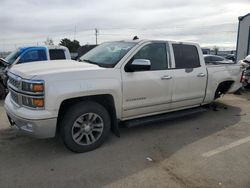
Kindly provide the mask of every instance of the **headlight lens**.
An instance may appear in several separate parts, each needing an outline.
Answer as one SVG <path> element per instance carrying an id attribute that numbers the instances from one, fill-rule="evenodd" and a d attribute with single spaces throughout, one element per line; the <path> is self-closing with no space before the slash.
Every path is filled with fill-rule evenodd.
<path id="1" fill-rule="evenodd" d="M 22 83 L 22 91 L 26 92 L 26 95 L 23 95 L 22 98 L 22 102 L 23 106 L 24 106 L 36 109 L 41 108 L 39 109 L 44 108 L 44 82 L 42 81 L 37 81 L 23 80 Z"/>
<path id="2" fill-rule="evenodd" d="M 28 107 L 35 108 L 43 108 L 44 106 L 44 98 L 36 98 L 24 96 L 22 96 L 22 101 L 23 105 Z"/>
<path id="3" fill-rule="evenodd" d="M 44 90 L 44 85 L 43 83 L 39 83 L 25 82 L 26 81 L 22 82 L 22 90 L 25 91 L 29 92 L 42 93 Z"/>

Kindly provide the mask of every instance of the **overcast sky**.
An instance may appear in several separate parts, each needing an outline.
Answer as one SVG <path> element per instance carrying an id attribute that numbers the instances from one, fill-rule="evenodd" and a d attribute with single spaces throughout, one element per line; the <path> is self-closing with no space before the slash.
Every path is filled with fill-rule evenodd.
<path id="1" fill-rule="evenodd" d="M 0 51 L 6 50 L 10 50 L 18 46 L 40 44 L 48 37 L 52 38 L 56 44 L 64 37 L 72 39 L 75 37 L 82 45 L 88 43 L 95 43 L 94 28 L 99 28 L 98 42 L 111 40 L 130 39 L 136 34 L 139 38 L 150 39 L 160 39 L 181 40 L 198 42 L 203 46 L 212 46 L 216 45 L 224 49 L 234 48 L 236 44 L 238 17 L 246 14 L 250 12 L 250 0 L 177 0 L 173 1 L 167 0 L 90 0 L 88 1 L 72 0 L 0 0 Z M 74 32 L 76 25 L 76 33 Z"/>

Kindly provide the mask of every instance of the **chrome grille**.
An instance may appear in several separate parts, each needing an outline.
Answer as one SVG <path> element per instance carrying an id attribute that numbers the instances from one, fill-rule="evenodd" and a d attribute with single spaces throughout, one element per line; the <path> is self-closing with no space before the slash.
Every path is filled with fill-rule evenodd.
<path id="1" fill-rule="evenodd" d="M 14 78 L 10 76 L 8 80 L 10 85 L 14 86 L 16 88 L 20 88 L 21 83 L 20 79 L 17 78 L 19 77 Z"/>
<path id="2" fill-rule="evenodd" d="M 15 103 L 19 105 L 19 101 L 18 94 L 11 90 L 10 89 L 10 94 L 11 98 Z"/>

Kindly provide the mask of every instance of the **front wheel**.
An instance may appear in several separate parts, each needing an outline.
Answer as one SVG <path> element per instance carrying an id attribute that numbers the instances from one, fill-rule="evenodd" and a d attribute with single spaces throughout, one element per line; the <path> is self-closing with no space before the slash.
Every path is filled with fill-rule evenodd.
<path id="1" fill-rule="evenodd" d="M 74 152 L 85 152 L 93 150 L 99 147 L 105 140 L 109 134 L 111 125 L 110 116 L 106 109 L 101 105 L 95 102 L 84 101 L 69 108 L 64 117 L 61 124 L 62 130 L 62 137 L 65 144 L 67 148 Z"/>

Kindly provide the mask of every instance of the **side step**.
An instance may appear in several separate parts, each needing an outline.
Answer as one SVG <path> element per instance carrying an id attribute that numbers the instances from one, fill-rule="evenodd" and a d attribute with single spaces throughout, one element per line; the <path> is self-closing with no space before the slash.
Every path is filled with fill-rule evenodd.
<path id="1" fill-rule="evenodd" d="M 132 120 L 129 120 L 122 123 L 129 128 L 133 127 L 144 124 L 143 125 L 152 123 L 157 122 L 174 119 L 177 118 L 181 117 L 195 114 L 205 112 L 207 111 L 207 109 L 203 107 L 196 107 L 194 108 L 183 110 L 172 112 L 167 113 L 159 115 L 157 115 L 146 117 L 136 119 Z"/>

